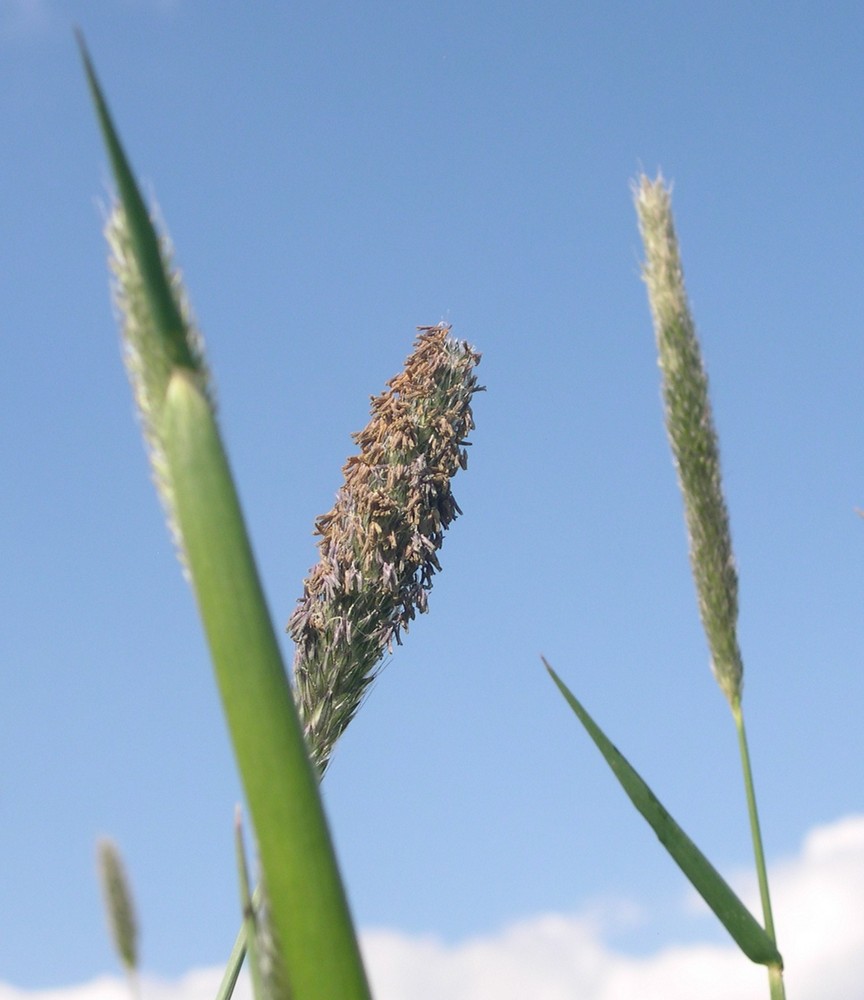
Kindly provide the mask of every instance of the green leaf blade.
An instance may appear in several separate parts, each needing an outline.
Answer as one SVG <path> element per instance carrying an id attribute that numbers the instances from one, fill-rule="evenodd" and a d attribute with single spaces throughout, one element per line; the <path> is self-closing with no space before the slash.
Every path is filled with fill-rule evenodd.
<path id="1" fill-rule="evenodd" d="M 369 992 L 314 773 L 307 752 L 276 636 L 267 608 L 233 482 L 209 402 L 189 373 L 181 369 L 171 378 L 165 404 L 164 425 L 166 452 L 184 546 L 258 843 L 261 863 L 271 902 L 273 930 L 282 952 L 294 1000 L 369 1000 Z"/>
<path id="2" fill-rule="evenodd" d="M 715 914 L 746 956 L 758 964 L 782 967 L 782 959 L 773 941 L 732 889 L 664 807 L 641 777 L 606 736 L 544 658 L 543 663 L 562 695 L 585 728 L 636 808 L 647 821 L 669 854 Z"/>
<path id="3" fill-rule="evenodd" d="M 155 231 L 119 141 L 83 42 L 79 36 L 82 58 L 116 179 L 128 240 L 128 257 L 135 265 L 134 295 L 140 294 L 142 313 L 140 355 L 153 370 L 145 379 L 151 396 L 148 419 L 154 431 L 189 576 L 194 588 L 257 841 L 263 875 L 270 894 L 273 937 L 287 975 L 292 1000 L 371 1000 L 314 773 L 307 752 L 276 635 L 271 621 L 206 384 L 206 370 L 172 283 Z"/>

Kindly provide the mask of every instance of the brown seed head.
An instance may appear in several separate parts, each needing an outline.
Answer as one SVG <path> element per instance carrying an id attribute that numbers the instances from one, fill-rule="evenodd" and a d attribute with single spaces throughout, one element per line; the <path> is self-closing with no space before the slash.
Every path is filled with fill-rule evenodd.
<path id="1" fill-rule="evenodd" d="M 371 422 L 353 437 L 361 450 L 343 466 L 344 481 L 332 510 L 316 520 L 320 559 L 304 583 L 304 593 L 287 626 L 296 646 L 294 665 L 295 694 L 313 758 L 322 774 L 336 740 L 355 714 L 384 654 L 398 642 L 417 612 L 425 612 L 433 575 L 441 568 L 437 557 L 447 526 L 461 513 L 449 486 L 453 475 L 467 464 L 466 438 L 474 426 L 470 400 L 478 388 L 474 371 L 481 358 L 470 346 L 449 336 L 450 326 L 422 327 L 405 367 L 382 394 L 371 399 Z"/>

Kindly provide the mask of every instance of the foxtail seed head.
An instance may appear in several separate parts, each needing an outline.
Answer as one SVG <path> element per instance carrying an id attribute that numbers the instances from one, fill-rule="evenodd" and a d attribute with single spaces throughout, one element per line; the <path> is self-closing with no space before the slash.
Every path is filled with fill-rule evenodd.
<path id="1" fill-rule="evenodd" d="M 712 669 L 719 684 L 734 710 L 740 701 L 743 669 L 737 638 L 738 584 L 727 511 L 722 491 L 718 443 L 710 406 L 707 379 L 685 290 L 682 266 L 672 216 L 670 194 L 661 177 L 652 183 L 642 175 L 634 193 L 645 250 L 644 279 L 647 286 L 662 374 L 667 430 L 684 499 L 692 569 L 696 584 L 700 613 L 711 653 Z"/>
<path id="2" fill-rule="evenodd" d="M 389 381 L 387 390 L 371 400 L 372 418 L 366 428 L 353 436 L 361 451 L 343 466 L 344 481 L 332 510 L 316 520 L 320 560 L 305 581 L 304 592 L 287 626 L 296 646 L 294 665 L 295 696 L 313 760 L 323 774 L 335 743 L 353 717 L 384 656 L 418 612 L 425 612 L 444 532 L 460 511 L 449 484 L 458 469 L 467 467 L 466 438 L 474 426 L 471 405 L 472 395 L 479 390 L 474 371 L 481 358 L 470 346 L 449 336 L 450 326 L 419 327 L 419 335 L 401 373 Z"/>

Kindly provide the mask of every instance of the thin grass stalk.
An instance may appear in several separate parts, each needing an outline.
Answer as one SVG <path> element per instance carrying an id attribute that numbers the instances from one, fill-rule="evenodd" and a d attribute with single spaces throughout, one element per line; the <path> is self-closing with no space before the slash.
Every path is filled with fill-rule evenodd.
<path id="1" fill-rule="evenodd" d="M 742 708 L 739 706 L 734 715 L 744 778 L 753 845 L 758 875 L 761 901 L 766 931 L 776 943 L 776 938 L 767 875 L 767 871 L 764 853 L 748 746 Z"/>

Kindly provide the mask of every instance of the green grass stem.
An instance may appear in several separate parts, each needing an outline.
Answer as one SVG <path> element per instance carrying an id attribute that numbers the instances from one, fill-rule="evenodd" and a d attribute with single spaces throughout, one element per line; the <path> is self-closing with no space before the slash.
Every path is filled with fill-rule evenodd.
<path id="1" fill-rule="evenodd" d="M 732 708 L 737 733 L 753 848 L 765 929 L 769 937 L 776 943 L 776 936 L 770 895 L 768 878 L 750 758 L 742 707 L 740 702 Z M 771 1000 L 785 1000 L 785 991 L 781 966 L 775 970 L 769 968 L 769 983 Z"/>
<path id="2" fill-rule="evenodd" d="M 770 1000 L 785 1000 L 786 997 L 785 990 L 782 967 L 776 966 L 772 966 L 768 967 Z"/>

